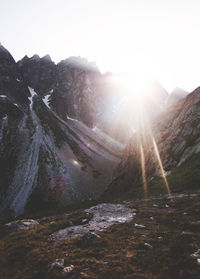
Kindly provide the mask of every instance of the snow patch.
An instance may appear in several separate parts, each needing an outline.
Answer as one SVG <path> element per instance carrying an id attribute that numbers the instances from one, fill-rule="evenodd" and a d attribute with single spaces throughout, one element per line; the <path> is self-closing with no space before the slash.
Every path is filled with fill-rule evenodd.
<path id="1" fill-rule="evenodd" d="M 0 98 L 7 98 L 7 96 L 5 95 L 0 95 Z"/>
<path id="2" fill-rule="evenodd" d="M 52 95 L 50 94 L 47 95 L 42 99 L 46 106 L 50 109 L 50 108 L 49 101 L 50 103 L 49 97 Z"/>
<path id="3" fill-rule="evenodd" d="M 67 115 L 67 119 L 74 121 L 79 121 L 76 119 L 72 118 Z"/>
<path id="4" fill-rule="evenodd" d="M 50 105 L 49 104 L 50 100 L 49 99 L 54 90 L 52 88 L 47 95 L 42 99 L 46 106 L 50 109 Z"/>
<path id="5" fill-rule="evenodd" d="M 28 86 L 29 91 L 31 95 L 31 97 L 28 97 L 29 101 L 31 102 L 30 104 L 30 108 L 32 111 L 33 101 L 33 97 L 37 95 L 37 94 L 34 90 L 34 89 Z"/>

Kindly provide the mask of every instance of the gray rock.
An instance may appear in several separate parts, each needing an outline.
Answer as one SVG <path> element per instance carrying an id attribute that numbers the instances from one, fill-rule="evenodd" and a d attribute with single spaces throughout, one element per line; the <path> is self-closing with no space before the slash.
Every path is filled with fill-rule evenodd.
<path id="1" fill-rule="evenodd" d="M 4 237 L 13 232 L 17 232 L 23 230 L 27 230 L 32 228 L 40 224 L 39 223 L 39 222 L 35 220 L 31 219 L 25 219 L 23 220 L 19 220 L 8 223 L 4 225 L 0 228 L 0 237 Z"/>
<path id="2" fill-rule="evenodd" d="M 48 269 L 46 279 L 53 279 L 56 273 L 56 275 L 58 274 L 62 275 L 62 272 L 64 268 L 64 259 L 56 259 L 56 260 L 48 265 Z"/>
<path id="3" fill-rule="evenodd" d="M 153 246 L 148 243 L 144 243 L 145 248 L 148 250 L 152 250 L 153 248 Z"/>
<path id="4" fill-rule="evenodd" d="M 65 261 L 64 263 L 64 259 L 56 259 L 55 261 L 50 264 L 50 269 L 56 266 L 63 267 L 64 267 Z"/>
<path id="5" fill-rule="evenodd" d="M 52 240 L 57 242 L 62 241 L 68 239 L 72 239 L 78 237 L 84 237 L 89 232 L 94 232 L 98 233 L 99 231 L 103 231 L 107 228 L 110 227 L 115 224 L 124 223 L 130 221 L 134 218 L 135 214 L 134 209 L 126 207 L 125 205 L 121 204 L 102 203 L 95 206 L 93 206 L 85 210 L 86 213 L 90 214 L 94 215 L 93 216 L 89 222 L 80 225 L 68 227 L 60 230 L 52 234 L 49 238 Z M 89 236 L 91 236 L 90 233 Z"/>
<path id="6" fill-rule="evenodd" d="M 146 226 L 135 223 L 134 222 L 134 227 L 137 229 L 145 229 L 146 227 Z"/>
<path id="7" fill-rule="evenodd" d="M 191 225 L 196 226 L 200 226 L 200 221 L 194 221 L 190 223 Z"/>
<path id="8" fill-rule="evenodd" d="M 64 278 L 73 279 L 77 278 L 73 272 L 74 268 L 74 265 L 69 265 L 65 266 L 65 264 L 64 259 L 56 259 L 55 261 L 50 264 L 49 263 L 46 279 L 53 279 L 56 277 L 54 276 L 59 276 L 59 278 Z"/>
<path id="9" fill-rule="evenodd" d="M 180 234 L 183 236 L 194 236 L 195 234 L 196 233 L 185 231 L 184 231 Z"/>
<path id="10" fill-rule="evenodd" d="M 74 278 L 70 275 L 72 275 L 72 271 L 74 270 L 74 265 L 71 265 L 64 267 L 62 271 L 63 278 Z"/>
<path id="11" fill-rule="evenodd" d="M 190 255 L 193 257 L 196 258 L 200 258 L 200 249 L 197 250 L 197 251 Z"/>
<path id="12" fill-rule="evenodd" d="M 87 232 L 87 233 L 83 235 L 81 239 L 77 241 L 77 246 L 84 249 L 91 245 L 94 240 L 100 238 L 100 236 L 93 232 Z"/>
<path id="13" fill-rule="evenodd" d="M 140 237 L 144 239 L 147 239 L 149 237 L 146 235 L 141 235 Z"/>

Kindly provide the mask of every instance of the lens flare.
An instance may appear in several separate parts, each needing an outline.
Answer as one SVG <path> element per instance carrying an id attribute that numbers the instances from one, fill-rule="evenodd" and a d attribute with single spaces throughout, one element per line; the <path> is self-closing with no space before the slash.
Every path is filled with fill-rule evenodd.
<path id="1" fill-rule="evenodd" d="M 78 166 L 80 166 L 80 163 L 78 161 L 74 160 L 72 160 L 73 165 Z"/>
<path id="2" fill-rule="evenodd" d="M 162 176 L 166 186 L 170 199 L 172 200 L 172 195 L 170 189 L 165 173 L 162 162 L 160 156 L 156 142 L 154 138 L 155 137 L 152 137 L 153 145 L 154 145 L 155 153 L 157 157 L 159 165 L 161 170 Z"/>
<path id="3" fill-rule="evenodd" d="M 143 147 L 144 146 L 140 145 L 140 149 L 141 161 L 142 177 L 143 182 L 144 192 L 145 200 L 147 197 L 147 185 L 146 174 L 145 163 L 144 152 Z"/>

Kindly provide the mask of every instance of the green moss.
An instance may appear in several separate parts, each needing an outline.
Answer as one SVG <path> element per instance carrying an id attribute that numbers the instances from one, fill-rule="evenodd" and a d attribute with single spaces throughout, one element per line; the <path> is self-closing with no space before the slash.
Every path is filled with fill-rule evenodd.
<path id="1" fill-rule="evenodd" d="M 55 231 L 69 225 L 70 221 L 77 225 L 81 223 L 82 219 L 89 217 L 82 211 L 77 211 L 65 218 L 56 219 L 53 223 L 49 222 L 42 224 L 35 228 L 30 230 L 11 234 L 7 238 L 0 241 L 0 263 L 1 271 L 0 278 L 5 279 L 41 279 L 46 278 L 46 273 L 48 269 L 48 264 L 52 262 L 57 258 L 63 258 L 67 265 L 73 264 L 75 267 L 74 271 L 77 278 L 82 278 L 99 279 L 103 278 L 108 279 L 112 278 L 125 279 L 137 278 L 144 279 L 183 279 L 198 279 L 200 268 L 195 259 L 189 256 L 199 248 L 200 243 L 199 236 L 199 232 L 189 225 L 192 222 L 199 220 L 199 196 L 192 198 L 188 197 L 177 199 L 167 209 L 165 206 L 168 201 L 167 199 L 151 200 L 147 203 L 139 201 L 133 201 L 129 203 L 129 206 L 137 209 L 137 213 L 132 222 L 114 225 L 103 232 L 98 232 L 100 238 L 94 239 L 89 246 L 82 249 L 77 245 L 78 239 L 57 243 L 48 242 L 48 236 Z M 138 230 L 134 228 L 134 223 L 143 224 L 146 228 Z M 185 230 L 191 231 L 195 233 L 188 237 L 180 233 Z M 145 249 L 145 241 L 153 246 L 152 250 Z M 157 207 L 152 206 L 156 203 Z M 149 218 L 153 216 L 153 220 Z"/>
<path id="2" fill-rule="evenodd" d="M 66 206 L 60 206 L 54 207 L 42 208 L 42 210 L 38 209 L 34 211 L 32 211 L 21 216 L 20 215 L 20 219 L 29 218 L 40 218 L 60 214 L 69 213 L 73 211 L 80 210 L 82 210 L 98 204 L 98 203 L 102 201 L 99 200 L 97 201 L 92 201 L 76 202 Z"/>
<path id="3" fill-rule="evenodd" d="M 1 240 L 0 241 L 0 266 L 1 270 L 0 277 L 2 279 L 6 279 L 11 278 L 15 279 L 20 278 L 33 279 L 46 278 L 46 273 L 48 268 L 48 264 L 56 259 L 56 258 L 63 257 L 66 252 L 67 248 L 66 242 L 58 243 L 60 244 L 55 245 L 48 240 L 48 236 L 54 232 L 65 227 L 70 226 L 72 222 L 74 225 L 78 225 L 82 223 L 82 219 L 90 220 L 93 214 L 88 214 L 82 211 L 78 211 L 65 218 L 61 217 L 54 222 L 47 222 L 27 231 L 23 231 L 10 234 L 9 236 Z"/>
<path id="4" fill-rule="evenodd" d="M 169 175 L 167 175 L 167 179 L 170 189 L 172 193 L 176 193 L 193 192 L 200 189 L 200 154 L 195 154 L 192 158 L 183 164 L 179 167 L 173 169 Z M 165 183 L 162 177 L 156 177 L 148 182 L 147 185 L 148 196 L 158 196 L 164 194 L 168 194 Z M 131 189 L 131 185 L 129 185 L 129 190 L 125 192 L 120 192 L 120 197 L 115 195 L 114 193 L 106 199 L 110 201 L 114 197 L 121 199 L 131 199 L 144 198 L 144 190 L 143 185 L 137 186 L 137 187 L 133 184 Z"/>

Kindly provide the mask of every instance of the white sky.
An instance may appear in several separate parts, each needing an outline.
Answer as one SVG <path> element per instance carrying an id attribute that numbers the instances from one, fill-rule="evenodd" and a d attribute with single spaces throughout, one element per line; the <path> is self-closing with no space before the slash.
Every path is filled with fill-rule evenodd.
<path id="1" fill-rule="evenodd" d="M 133 80 L 140 75 L 157 77 L 166 89 L 171 91 L 176 85 L 190 91 L 200 85 L 200 0 L 96 0 L 0 0 L 0 41 L 11 53 L 17 61 L 26 54 L 30 56 L 36 53 L 42 56 L 48 53 L 56 63 L 72 55 L 80 55 L 87 58 L 91 61 L 95 61 L 102 72 L 108 71 L 117 72 L 130 71 L 133 75 Z"/>

